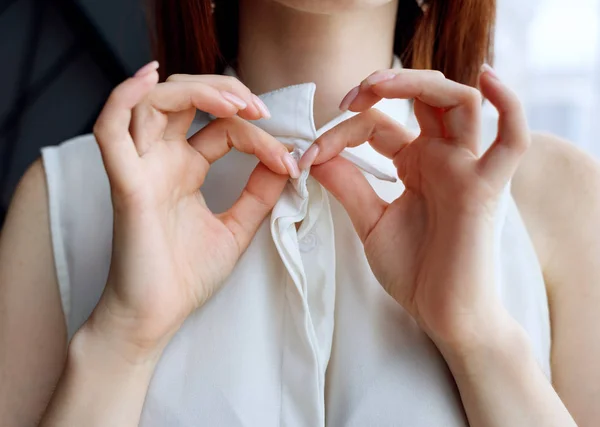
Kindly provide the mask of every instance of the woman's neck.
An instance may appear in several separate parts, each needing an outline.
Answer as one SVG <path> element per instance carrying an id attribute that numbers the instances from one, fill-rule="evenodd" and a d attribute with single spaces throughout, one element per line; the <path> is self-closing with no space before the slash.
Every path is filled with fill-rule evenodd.
<path id="1" fill-rule="evenodd" d="M 294 84 L 315 82 L 317 86 L 314 108 L 315 122 L 317 129 L 339 114 L 338 106 L 345 94 L 373 71 L 390 67 L 393 56 L 393 45 L 397 0 L 392 1 L 382 6 L 328 15 L 303 12 L 284 6 L 272 0 L 240 0 L 240 38 L 238 58 L 238 74 L 253 92 L 262 93 Z"/>

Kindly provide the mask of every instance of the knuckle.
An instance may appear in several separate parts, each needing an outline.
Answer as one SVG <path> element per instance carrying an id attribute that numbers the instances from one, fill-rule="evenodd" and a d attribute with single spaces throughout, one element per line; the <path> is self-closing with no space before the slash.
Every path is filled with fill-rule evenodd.
<path id="1" fill-rule="evenodd" d="M 249 95 L 251 92 L 249 88 L 241 82 L 238 78 L 231 76 L 220 76 L 223 78 L 226 85 L 232 89 L 230 90 L 236 91 L 241 94 Z"/>
<path id="2" fill-rule="evenodd" d="M 264 209 L 268 209 L 271 207 L 271 203 L 268 202 L 262 195 L 252 192 L 247 189 L 244 189 L 243 192 L 255 202 Z"/>
<path id="3" fill-rule="evenodd" d="M 363 119 L 367 119 L 369 121 L 377 121 L 383 117 L 383 113 L 375 108 L 372 108 L 360 114 Z"/>
<path id="4" fill-rule="evenodd" d="M 92 130 L 93 134 L 96 136 L 102 132 L 102 127 L 101 118 L 98 118 L 96 122 L 94 124 Z"/>
<path id="5" fill-rule="evenodd" d="M 366 81 L 369 77 L 380 74 L 384 73 L 387 70 L 385 69 L 377 69 L 368 75 L 363 81 Z"/>
<path id="6" fill-rule="evenodd" d="M 119 102 L 123 95 L 124 89 L 124 85 L 128 82 L 124 82 L 114 88 L 110 93 L 107 102 L 107 104 L 111 104 L 117 102 Z"/>
<path id="7" fill-rule="evenodd" d="M 379 130 L 390 129 L 391 120 L 389 116 L 382 112 L 378 110 L 373 108 L 364 113 L 365 115 L 362 125 L 368 129 L 369 141 L 372 141 Z"/>
<path id="8" fill-rule="evenodd" d="M 267 149 L 268 155 L 271 159 L 276 159 L 283 155 L 283 151 L 287 152 L 287 150 L 281 145 L 277 145 L 270 147 Z"/>
<path id="9" fill-rule="evenodd" d="M 531 136 L 529 132 L 525 132 L 523 136 L 517 139 L 514 144 L 515 150 L 516 150 L 518 154 L 523 155 L 530 148 L 531 144 Z"/>
<path id="10" fill-rule="evenodd" d="M 92 131 L 94 137 L 97 143 L 101 146 L 106 142 L 108 142 L 115 138 L 116 138 L 116 134 L 113 128 L 112 130 L 105 120 L 99 119 L 94 125 Z"/>
<path id="11" fill-rule="evenodd" d="M 97 121 L 94 125 L 92 131 L 93 135 L 95 136 L 96 140 L 100 140 L 102 135 L 101 124 Z"/>
<path id="12" fill-rule="evenodd" d="M 217 80 L 216 81 L 222 85 L 229 86 L 227 87 L 234 88 L 245 88 L 245 85 L 237 78 L 233 76 L 223 75 L 221 76 L 217 76 Z"/>
<path id="13" fill-rule="evenodd" d="M 516 93 L 511 90 L 507 90 L 506 101 L 507 99 L 507 107 L 513 111 L 518 114 L 524 114 L 524 111 L 523 106 L 520 100 L 516 94 Z"/>
<path id="14" fill-rule="evenodd" d="M 470 114 L 477 115 L 479 114 L 482 108 L 483 102 L 483 98 L 481 93 L 478 89 L 471 87 L 465 87 L 465 91 L 464 95 L 463 102 L 467 110 Z"/>
<path id="15" fill-rule="evenodd" d="M 101 113 L 96 120 L 96 121 L 93 126 L 92 131 L 94 136 L 98 139 L 99 139 L 106 134 L 108 126 L 107 120 L 104 118 L 104 114 Z"/>
<path id="16" fill-rule="evenodd" d="M 109 95 L 105 104 L 104 108 L 110 109 L 124 104 L 127 100 L 128 93 L 132 91 L 128 90 L 133 83 L 132 79 L 128 79 L 120 84 L 113 88 Z"/>
<path id="17" fill-rule="evenodd" d="M 183 80 L 185 75 L 181 74 L 173 74 L 168 77 L 167 76 L 166 82 L 182 81 Z"/>
<path id="18" fill-rule="evenodd" d="M 467 98 L 469 102 L 478 106 L 482 104 L 483 100 L 482 93 L 477 89 L 472 87 L 468 87 L 468 91 Z"/>
<path id="19" fill-rule="evenodd" d="M 440 79 L 446 79 L 445 74 L 442 72 L 438 70 L 430 70 L 429 72 L 433 78 Z"/>
<path id="20" fill-rule="evenodd" d="M 243 86 L 242 82 L 237 78 L 233 76 L 223 75 L 225 76 L 219 76 L 220 80 L 221 79 L 225 82 L 230 85 L 241 85 Z"/>

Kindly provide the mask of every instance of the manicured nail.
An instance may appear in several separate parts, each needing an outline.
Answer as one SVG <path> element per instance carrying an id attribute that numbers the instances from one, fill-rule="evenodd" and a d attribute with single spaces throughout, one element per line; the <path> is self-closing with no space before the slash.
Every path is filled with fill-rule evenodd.
<path id="1" fill-rule="evenodd" d="M 312 144 L 307 151 L 303 155 L 298 163 L 300 170 L 307 170 L 311 167 L 318 156 L 320 151 L 320 147 L 316 144 Z"/>
<path id="2" fill-rule="evenodd" d="M 282 157 L 282 161 L 288 172 L 291 178 L 295 179 L 299 178 L 301 173 L 298 165 L 296 161 L 292 156 L 290 153 L 285 153 Z"/>
<path id="3" fill-rule="evenodd" d="M 373 85 L 394 79 L 397 75 L 395 72 L 389 71 L 381 71 L 383 72 L 378 72 L 374 74 L 373 74 L 366 79 L 367 84 L 372 85 Z"/>
<path id="4" fill-rule="evenodd" d="M 134 75 L 134 77 L 143 77 L 158 69 L 159 65 L 158 61 L 153 61 L 140 68 Z"/>
<path id="5" fill-rule="evenodd" d="M 360 88 L 359 86 L 358 86 L 354 88 L 345 96 L 340 105 L 339 108 L 342 111 L 347 111 L 350 106 L 359 94 Z"/>
<path id="6" fill-rule="evenodd" d="M 268 108 L 264 102 L 257 96 L 253 93 L 252 96 L 254 104 L 264 118 L 269 119 L 271 118 L 271 114 Z"/>
<path id="7" fill-rule="evenodd" d="M 499 80 L 499 78 L 496 72 L 489 64 L 485 63 L 484 63 L 481 68 L 481 73 L 487 73 L 492 77 Z"/>
<path id="8" fill-rule="evenodd" d="M 241 110 L 247 108 L 247 103 L 243 100 L 237 96 L 229 92 L 223 91 L 221 91 L 221 95 L 228 101 Z"/>

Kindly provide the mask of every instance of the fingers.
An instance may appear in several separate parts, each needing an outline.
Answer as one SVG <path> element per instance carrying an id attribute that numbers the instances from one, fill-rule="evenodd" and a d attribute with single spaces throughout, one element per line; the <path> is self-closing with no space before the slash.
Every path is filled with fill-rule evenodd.
<path id="1" fill-rule="evenodd" d="M 402 69 L 381 71 L 370 76 L 361 84 L 360 89 L 355 98 L 351 102 L 345 101 L 351 111 L 363 111 L 371 107 L 382 98 L 417 99 L 433 109 L 420 109 L 418 117 L 423 135 L 435 137 L 440 137 L 440 129 L 439 122 L 440 118 L 444 130 L 443 137 L 454 140 L 453 142 L 473 148 L 480 134 L 480 114 L 482 98 L 478 90 L 447 79 L 439 71 Z M 444 113 L 439 117 L 435 117 L 440 111 Z"/>
<path id="2" fill-rule="evenodd" d="M 388 204 L 379 198 L 363 174 L 347 160 L 340 157 L 336 157 L 326 163 L 312 168 L 311 173 L 342 205 L 348 213 L 357 232 L 363 244 L 383 214 Z"/>
<path id="3" fill-rule="evenodd" d="M 442 109 L 430 106 L 417 99 L 414 102 L 414 113 L 420 128 L 425 136 L 436 138 L 445 138 L 446 135 L 442 117 L 444 113 Z"/>
<path id="4" fill-rule="evenodd" d="M 496 76 L 494 71 L 488 66 L 483 66 L 480 78 L 480 86 L 484 95 L 495 107 L 499 113 L 498 131 L 497 138 L 488 150 L 480 159 L 478 165 L 481 174 L 499 187 L 503 187 L 513 176 L 519 164 L 520 160 L 530 144 L 530 135 L 523 107 L 515 93 L 502 83 Z"/>
<path id="5" fill-rule="evenodd" d="M 277 202 L 287 182 L 287 177 L 276 173 L 272 171 L 260 162 L 251 175 L 247 184 L 239 199 L 236 202 L 228 211 L 218 216 L 227 228 L 231 231 L 235 238 L 241 253 L 247 248 L 262 222 Z"/>
<path id="6" fill-rule="evenodd" d="M 164 131 L 162 136 L 164 140 L 168 141 L 171 140 L 181 140 L 186 138 L 197 112 L 197 109 L 190 109 L 179 112 L 171 113 L 167 115 L 166 125 L 163 127 Z"/>
<path id="7" fill-rule="evenodd" d="M 246 108 L 246 104 L 242 102 L 237 103 L 223 95 L 218 89 L 210 85 L 199 82 L 167 82 L 157 85 L 155 89 L 150 95 L 148 100 L 150 105 L 154 108 L 162 112 L 169 113 L 176 113 L 191 109 L 196 109 L 204 111 L 217 117 L 229 117 L 235 115 L 242 109 Z"/>
<path id="8" fill-rule="evenodd" d="M 216 119 L 199 131 L 189 139 L 189 144 L 197 151 L 211 164 L 222 157 L 233 148 L 245 153 L 254 155 L 272 171 L 278 174 L 299 178 L 300 172 L 296 160 L 292 157 L 287 148 L 280 142 L 266 132 L 252 124 L 237 117 Z"/>
<path id="9" fill-rule="evenodd" d="M 180 138 L 186 134 L 191 123 L 188 116 L 183 117 L 180 113 L 190 110 L 201 110 L 217 117 L 230 117 L 238 114 L 247 119 L 257 119 L 264 116 L 256 112 L 256 108 L 253 103 L 251 110 L 249 104 L 237 95 L 230 92 L 220 90 L 219 88 L 207 83 L 199 81 L 170 81 L 160 84 L 149 94 L 148 101 L 153 108 L 164 113 L 170 113 L 172 119 L 165 130 L 164 139 L 173 139 Z"/>
<path id="10" fill-rule="evenodd" d="M 168 117 L 156 110 L 144 99 L 133 108 L 131 120 L 129 128 L 129 132 L 135 144 L 139 156 L 146 154 L 151 147 L 152 143 L 162 138 L 168 122 Z"/>
<path id="11" fill-rule="evenodd" d="M 270 118 L 271 116 L 269 111 L 265 104 L 254 94 L 239 80 L 233 76 L 213 75 L 195 75 L 178 74 L 170 76 L 167 80 L 169 82 L 195 82 L 208 84 L 224 92 L 234 95 L 246 104 L 247 108 L 239 111 L 238 115 L 243 118 L 249 120 L 256 120 L 262 118 Z"/>
<path id="12" fill-rule="evenodd" d="M 336 156 L 347 147 L 353 147 L 363 144 L 366 140 L 377 151 L 387 157 L 393 159 L 398 152 L 406 145 L 412 142 L 417 137 L 415 135 L 391 118 L 383 113 L 375 109 L 370 109 L 341 123 L 318 138 L 300 160 L 299 165 L 301 170 L 307 169 L 313 164 L 321 164 L 328 161 Z"/>
<path id="13" fill-rule="evenodd" d="M 159 78 L 157 71 L 158 63 L 154 62 L 142 69 L 133 77 L 128 79 L 113 90 L 101 112 L 94 126 L 94 134 L 98 143 L 106 170 L 113 185 L 125 185 L 128 181 L 127 175 L 131 173 L 135 160 L 139 157 L 129 131 L 129 127 L 132 115 L 132 109 L 153 90 Z"/>

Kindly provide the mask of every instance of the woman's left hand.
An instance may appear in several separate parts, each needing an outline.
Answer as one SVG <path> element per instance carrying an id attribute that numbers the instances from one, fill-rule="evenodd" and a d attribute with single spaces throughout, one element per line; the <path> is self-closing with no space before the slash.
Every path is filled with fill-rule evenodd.
<path id="1" fill-rule="evenodd" d="M 497 295 L 495 274 L 494 235 L 496 211 L 501 195 L 530 143 L 530 138 L 522 107 L 514 93 L 501 83 L 490 68 L 484 68 L 480 78 L 481 91 L 446 79 L 441 73 L 430 71 L 402 70 L 377 72 L 364 81 L 352 94 L 358 93 L 350 105 L 352 110 L 362 112 L 321 136 L 300 162 L 302 169 L 314 163 L 312 173 L 345 207 L 363 243 L 372 270 L 387 292 L 411 314 L 441 350 L 445 348 L 464 350 L 498 332 L 498 325 L 512 324 Z M 345 147 L 358 145 L 367 140 L 377 151 L 393 160 L 406 191 L 390 205 L 379 198 L 361 172 L 350 163 L 337 156 Z M 415 98 L 415 113 L 421 129 L 420 135 L 414 135 L 385 115 L 370 107 L 382 98 Z M 480 156 L 480 137 L 482 94 L 496 107 L 500 115 L 498 137 L 489 150 Z"/>

